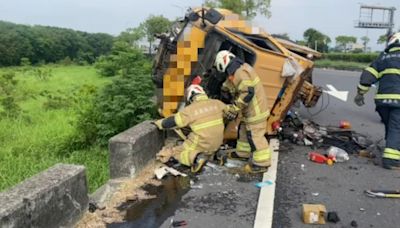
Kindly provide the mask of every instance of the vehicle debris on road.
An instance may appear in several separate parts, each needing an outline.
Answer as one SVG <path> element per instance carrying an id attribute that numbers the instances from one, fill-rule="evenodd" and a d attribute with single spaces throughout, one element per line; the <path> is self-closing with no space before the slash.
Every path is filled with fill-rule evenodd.
<path id="1" fill-rule="evenodd" d="M 327 151 L 328 157 L 333 159 L 333 161 L 338 162 L 344 162 L 349 160 L 349 156 L 347 152 L 342 149 L 339 148 L 334 146 L 330 146 Z"/>
<path id="2" fill-rule="evenodd" d="M 367 196 L 379 198 L 400 198 L 400 190 L 365 190 L 365 193 Z"/>
<path id="3" fill-rule="evenodd" d="M 361 157 L 370 158 L 372 159 L 376 157 L 376 156 L 373 152 L 366 150 L 360 150 L 359 152 L 359 156 Z"/>
<path id="4" fill-rule="evenodd" d="M 310 152 L 308 155 L 309 160 L 315 162 L 315 163 L 324 164 L 332 165 L 333 163 L 333 157 L 328 157 L 324 155 L 317 152 Z"/>
<path id="5" fill-rule="evenodd" d="M 325 220 L 326 208 L 324 205 L 320 204 L 304 204 L 302 205 L 303 209 L 303 220 L 305 224 L 325 224 Z"/>
<path id="6" fill-rule="evenodd" d="M 185 177 L 188 176 L 184 173 L 180 172 L 173 168 L 164 165 L 154 170 L 154 172 L 157 178 L 158 179 L 160 180 L 161 179 L 166 175 L 169 173 L 175 176 L 181 176 Z"/>
<path id="7" fill-rule="evenodd" d="M 358 227 L 358 225 L 356 221 L 354 219 L 353 222 L 352 220 L 350 224 L 351 226 L 352 227 Z"/>
<path id="8" fill-rule="evenodd" d="M 314 196 L 319 196 L 319 193 L 318 192 L 317 192 L 310 193 Z"/>
<path id="9" fill-rule="evenodd" d="M 337 213 L 338 212 L 333 211 L 332 212 L 328 212 L 327 217 L 327 221 L 329 222 L 336 223 L 340 221 L 340 219 Z"/>
<path id="10" fill-rule="evenodd" d="M 269 180 L 266 181 L 260 182 L 259 182 L 255 184 L 256 187 L 261 188 L 267 186 L 273 185 L 273 182 Z"/>
<path id="11" fill-rule="evenodd" d="M 341 122 L 340 120 L 339 128 L 344 129 L 350 129 L 352 128 L 350 122 L 346 120 L 342 120 Z"/>
<path id="12" fill-rule="evenodd" d="M 197 184 L 192 180 L 190 180 L 190 188 L 195 189 L 202 189 L 203 187 L 203 185 L 201 184 Z"/>
<path id="13" fill-rule="evenodd" d="M 179 227 L 186 226 L 188 225 L 186 221 L 184 220 L 179 221 L 175 221 L 172 219 L 171 218 L 171 223 L 170 227 Z"/>
<path id="14" fill-rule="evenodd" d="M 343 162 L 349 160 L 349 154 L 358 154 L 364 157 L 371 158 L 375 157 L 374 153 L 379 150 L 377 147 L 377 142 L 375 143 L 366 136 L 351 130 L 351 123 L 343 119 L 338 126 L 322 126 L 310 120 L 302 118 L 297 112 L 289 111 L 286 117 L 281 124 L 281 128 L 278 134 L 279 139 L 288 142 L 299 145 L 309 146 L 315 150 L 317 149 L 326 151 L 326 159 L 317 154 L 315 162 L 320 163 L 326 163 L 327 159 L 333 159 L 334 162 Z"/>

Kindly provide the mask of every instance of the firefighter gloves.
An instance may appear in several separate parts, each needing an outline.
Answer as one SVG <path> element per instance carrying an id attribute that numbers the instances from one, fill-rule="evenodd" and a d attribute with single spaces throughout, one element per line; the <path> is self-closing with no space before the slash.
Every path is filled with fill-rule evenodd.
<path id="1" fill-rule="evenodd" d="M 169 161 L 172 156 L 173 158 L 174 153 L 172 148 L 168 148 L 164 147 L 160 152 L 156 154 L 156 159 L 163 163 L 165 163 Z"/>
<path id="2" fill-rule="evenodd" d="M 358 92 L 354 99 L 354 103 L 359 106 L 363 106 L 365 103 L 364 99 L 364 95 L 363 95 L 359 93 Z"/>
<path id="3" fill-rule="evenodd" d="M 224 117 L 229 120 L 233 120 L 236 119 L 239 113 L 240 109 L 235 105 L 227 105 L 225 109 L 224 110 Z"/>

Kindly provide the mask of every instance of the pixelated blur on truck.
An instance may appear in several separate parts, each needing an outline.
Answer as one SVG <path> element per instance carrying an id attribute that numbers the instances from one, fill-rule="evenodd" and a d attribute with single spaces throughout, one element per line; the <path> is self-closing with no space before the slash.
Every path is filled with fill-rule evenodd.
<path id="1" fill-rule="evenodd" d="M 320 53 L 286 40 L 276 39 L 258 27 L 253 26 L 238 15 L 224 9 L 197 8 L 188 10 L 183 20 L 175 22 L 168 33 L 158 35 L 160 42 L 153 64 L 153 80 L 157 88 L 157 103 L 160 115 L 166 117 L 175 113 L 185 105 L 184 91 L 190 84 L 193 78 L 199 75 L 202 79 L 202 85 L 210 97 L 222 100 L 226 103 L 230 103 L 221 92 L 221 86 L 223 82 L 218 80 L 217 72 L 213 65 L 217 52 L 221 50 L 229 50 L 237 56 L 254 67 L 264 86 L 270 111 L 270 115 L 266 122 L 267 134 L 272 135 L 276 133 L 277 127 L 295 101 L 299 100 L 307 107 L 311 107 L 316 104 L 321 94 L 321 89 L 312 84 L 312 72 L 314 64 L 311 59 L 318 57 Z M 228 123 L 224 138 L 235 138 L 238 120 Z"/>

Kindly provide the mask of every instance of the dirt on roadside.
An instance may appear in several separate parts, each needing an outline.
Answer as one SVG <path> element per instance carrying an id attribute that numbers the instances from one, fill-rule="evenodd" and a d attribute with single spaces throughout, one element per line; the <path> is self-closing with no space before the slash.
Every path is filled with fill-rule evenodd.
<path id="1" fill-rule="evenodd" d="M 92 213 L 88 211 L 83 217 L 80 221 L 75 227 L 80 228 L 91 228 L 106 227 L 107 224 L 118 222 L 122 222 L 125 216 L 125 212 L 118 209 L 119 206 L 125 202 L 132 201 L 138 201 L 148 199 L 155 196 L 148 195 L 146 191 L 139 187 L 149 184 L 156 186 L 161 185 L 161 181 L 154 179 L 154 170 L 162 165 L 161 163 L 155 161 L 151 161 L 135 178 L 130 178 L 123 181 L 119 190 L 114 193 L 111 199 L 104 205 L 105 209 L 101 210 L 97 210 Z"/>

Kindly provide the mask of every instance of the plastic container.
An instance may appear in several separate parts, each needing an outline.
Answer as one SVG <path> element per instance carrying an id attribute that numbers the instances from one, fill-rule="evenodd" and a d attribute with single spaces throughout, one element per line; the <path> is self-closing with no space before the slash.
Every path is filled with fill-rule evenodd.
<path id="1" fill-rule="evenodd" d="M 352 127 L 351 128 L 351 123 L 350 122 L 346 120 L 342 120 L 341 122 L 340 120 L 340 125 L 338 126 L 342 129 L 351 129 Z"/>
<path id="2" fill-rule="evenodd" d="M 349 156 L 347 152 L 340 148 L 334 146 L 330 146 L 327 151 L 328 157 L 331 157 L 335 159 L 335 162 L 344 162 L 349 160 Z"/>
<path id="3" fill-rule="evenodd" d="M 328 158 L 323 155 L 318 153 L 319 152 L 310 152 L 308 155 L 309 160 L 317 163 L 323 164 L 327 162 Z"/>

